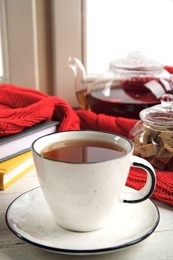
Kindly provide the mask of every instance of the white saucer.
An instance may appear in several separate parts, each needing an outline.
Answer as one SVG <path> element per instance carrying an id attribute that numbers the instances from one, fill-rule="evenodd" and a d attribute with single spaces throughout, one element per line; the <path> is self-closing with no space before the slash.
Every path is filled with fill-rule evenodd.
<path id="1" fill-rule="evenodd" d="M 113 222 L 103 228 L 96 231 L 88 232 L 74 232 L 66 230 L 57 225 L 54 220 L 42 194 L 41 188 L 38 187 L 23 194 L 14 200 L 7 209 L 6 216 L 6 222 L 10 230 L 17 236 L 27 242 L 43 249 L 58 253 L 79 255 L 100 254 L 111 252 L 133 245 L 143 240 L 151 234 L 158 225 L 160 217 L 159 212 L 155 204 L 149 199 L 143 202 L 135 204 L 122 203 L 117 215 L 114 218 Z M 126 188 L 127 192 L 131 188 Z"/>

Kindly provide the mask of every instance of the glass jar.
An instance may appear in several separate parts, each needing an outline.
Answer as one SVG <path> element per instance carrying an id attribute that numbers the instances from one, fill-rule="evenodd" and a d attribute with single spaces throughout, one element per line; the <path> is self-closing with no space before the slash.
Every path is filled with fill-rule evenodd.
<path id="1" fill-rule="evenodd" d="M 173 95 L 169 94 L 164 94 L 161 99 L 161 104 L 142 110 L 139 115 L 141 120 L 137 122 L 131 131 L 129 137 L 134 144 L 134 155 L 136 155 L 146 159 L 152 164 L 154 168 L 161 170 L 168 171 L 173 171 Z"/>

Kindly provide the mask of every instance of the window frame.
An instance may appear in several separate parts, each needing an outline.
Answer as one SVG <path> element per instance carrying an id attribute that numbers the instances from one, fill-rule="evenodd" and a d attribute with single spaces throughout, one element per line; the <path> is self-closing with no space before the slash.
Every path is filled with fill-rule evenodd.
<path id="1" fill-rule="evenodd" d="M 1 83 L 9 83 L 25 87 L 37 89 L 48 93 L 52 93 L 51 84 L 51 62 L 48 53 L 48 48 L 50 48 L 50 38 L 48 34 L 50 30 L 46 29 L 51 25 L 49 24 L 50 18 L 50 7 L 48 0 L 0 0 L 2 34 L 3 62 L 4 76 L 1 80 Z"/>
<path id="2" fill-rule="evenodd" d="M 3 6 L 3 25 L 4 29 L 3 34 L 5 41 L 3 45 L 3 58 L 5 73 L 5 77 L 1 79 L 1 83 L 11 83 L 17 85 L 36 89 L 45 92 L 49 94 L 58 96 L 68 102 L 71 106 L 76 107 L 78 104 L 74 91 L 74 76 L 72 71 L 68 66 L 68 57 L 71 55 L 79 58 L 82 62 L 84 61 L 83 46 L 82 47 L 83 39 L 83 8 L 85 1 L 83 0 L 27 0 L 0 0 L 0 5 Z"/>
<path id="3" fill-rule="evenodd" d="M 2 55 L 2 59 L 3 73 L 3 77 L 0 77 L 0 82 L 5 82 L 9 80 L 9 71 L 8 54 L 8 49 L 7 32 L 7 28 L 6 23 L 7 25 L 6 18 L 6 13 L 5 4 L 5 0 L 0 0 L 0 19 L 1 35 L 1 39 Z"/>
<path id="4" fill-rule="evenodd" d="M 52 39 L 53 61 L 53 81 L 54 95 L 58 96 L 66 101 L 73 107 L 78 106 L 78 102 L 75 95 L 74 86 L 74 76 L 72 71 L 68 65 L 68 60 L 69 56 L 75 56 L 83 62 L 84 58 L 83 57 L 83 8 L 84 0 L 52 0 L 51 10 L 52 24 Z"/>

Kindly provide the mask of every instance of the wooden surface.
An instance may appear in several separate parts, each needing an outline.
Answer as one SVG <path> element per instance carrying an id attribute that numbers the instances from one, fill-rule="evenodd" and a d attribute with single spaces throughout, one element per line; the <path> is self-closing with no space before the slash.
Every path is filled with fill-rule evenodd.
<path id="1" fill-rule="evenodd" d="M 173 208 L 166 205 L 155 200 L 155 202 L 159 209 L 160 213 L 160 222 L 158 226 L 154 232 L 146 239 L 138 244 L 123 250 L 108 254 L 88 256 L 75 256 L 63 255 L 49 252 L 45 251 L 26 243 L 14 235 L 8 228 L 5 221 L 5 213 L 8 206 L 15 198 L 24 192 L 36 187 L 39 186 L 35 172 L 33 169 L 16 182 L 4 191 L 0 191 L 0 260 L 24 260 L 55 260 L 53 259 L 66 260 L 82 259 L 87 260 L 111 260 L 115 259 L 122 260 L 166 260 L 173 260 Z"/>

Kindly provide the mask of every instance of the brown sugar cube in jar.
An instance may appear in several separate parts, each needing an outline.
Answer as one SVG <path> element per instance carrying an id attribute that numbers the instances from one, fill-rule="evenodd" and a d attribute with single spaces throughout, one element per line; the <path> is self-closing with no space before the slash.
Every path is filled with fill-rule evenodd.
<path id="1" fill-rule="evenodd" d="M 164 163 L 166 164 L 166 162 L 167 164 L 172 157 L 173 155 L 173 148 L 167 144 L 165 143 L 163 147 L 162 146 L 157 156 L 157 160 L 158 159 Z"/>
<path id="2" fill-rule="evenodd" d="M 142 146 L 141 147 L 141 155 L 143 158 L 152 157 L 150 156 L 155 156 L 157 153 L 158 149 L 157 145 L 156 145 L 152 143 Z"/>
<path id="3" fill-rule="evenodd" d="M 173 171 L 173 155 L 172 157 L 169 161 L 167 165 L 168 165 L 168 169 L 169 171 Z"/>
<path id="4" fill-rule="evenodd" d="M 173 137 L 173 133 L 171 132 L 163 132 L 158 135 L 158 139 L 162 139 L 160 140 L 165 139 L 169 139 Z"/>
<path id="5" fill-rule="evenodd" d="M 168 138 L 170 139 L 161 139 L 159 142 L 159 144 L 161 147 L 165 145 L 163 144 L 168 144 L 169 146 L 173 148 L 173 138 Z"/>
<path id="6" fill-rule="evenodd" d="M 150 160 L 150 163 L 156 168 L 162 170 L 165 168 L 166 164 L 163 162 L 159 160 L 155 157 L 154 156 L 152 160 Z"/>

